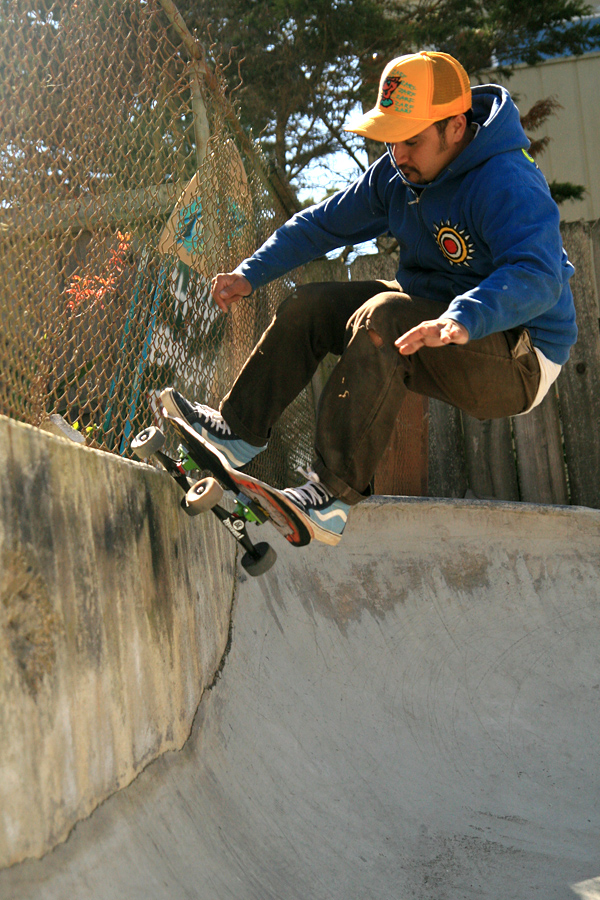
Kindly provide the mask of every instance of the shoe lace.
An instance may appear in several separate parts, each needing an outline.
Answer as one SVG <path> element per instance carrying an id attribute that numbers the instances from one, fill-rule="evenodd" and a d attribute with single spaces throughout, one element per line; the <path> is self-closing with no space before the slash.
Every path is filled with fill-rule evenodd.
<path id="1" fill-rule="evenodd" d="M 202 408 L 202 412 L 210 421 L 212 426 L 217 432 L 220 431 L 227 435 L 231 435 L 231 429 L 223 418 L 221 414 L 211 409 L 210 407 L 204 406 Z"/>
<path id="2" fill-rule="evenodd" d="M 309 479 L 306 484 L 295 488 L 287 488 L 285 492 L 289 494 L 295 499 L 304 507 L 318 505 L 330 500 L 332 496 L 326 486 L 319 483 L 318 475 L 312 471 L 307 473 L 298 468 L 299 472 Z"/>

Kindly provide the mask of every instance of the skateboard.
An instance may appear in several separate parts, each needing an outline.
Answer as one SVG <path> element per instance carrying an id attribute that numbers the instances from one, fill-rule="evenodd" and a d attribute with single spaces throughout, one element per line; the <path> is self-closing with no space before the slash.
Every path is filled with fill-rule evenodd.
<path id="1" fill-rule="evenodd" d="M 184 420 L 170 415 L 163 409 L 164 420 L 177 434 L 183 445 L 178 460 L 163 452 L 165 436 L 155 425 L 145 429 L 131 442 L 131 449 L 142 460 L 153 455 L 185 491 L 181 506 L 188 515 L 195 515 L 211 510 L 246 551 L 241 561 L 245 571 L 254 576 L 263 574 L 276 562 L 276 553 L 268 543 L 253 544 L 247 532 L 247 523 L 263 524 L 268 521 L 288 542 L 298 547 L 308 545 L 314 536 L 305 518 L 283 493 L 254 477 L 231 467 L 224 455 L 206 441 Z M 236 500 L 235 512 L 229 512 L 219 504 L 225 491 L 231 492 Z M 194 482 L 187 473 L 195 469 L 211 472 L 211 476 Z"/>

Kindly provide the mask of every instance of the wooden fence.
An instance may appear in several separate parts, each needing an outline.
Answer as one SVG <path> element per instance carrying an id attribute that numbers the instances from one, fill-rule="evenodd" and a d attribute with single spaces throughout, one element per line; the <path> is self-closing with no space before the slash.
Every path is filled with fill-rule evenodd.
<path id="1" fill-rule="evenodd" d="M 541 404 L 528 415 L 513 418 L 479 421 L 446 404 L 409 394 L 399 415 L 396 430 L 375 477 L 376 493 L 460 498 L 468 497 L 553 504 L 573 504 L 600 508 L 600 334 L 599 322 L 600 268 L 600 221 L 568 223 L 562 227 L 564 245 L 576 271 L 571 283 L 577 311 L 579 338 L 555 385 Z M 320 261 L 307 268 L 304 278 L 308 280 L 352 280 L 395 277 L 395 259 L 390 256 L 359 257 L 349 268 L 338 261 Z M 316 394 L 327 376 L 328 361 L 315 382 Z"/>

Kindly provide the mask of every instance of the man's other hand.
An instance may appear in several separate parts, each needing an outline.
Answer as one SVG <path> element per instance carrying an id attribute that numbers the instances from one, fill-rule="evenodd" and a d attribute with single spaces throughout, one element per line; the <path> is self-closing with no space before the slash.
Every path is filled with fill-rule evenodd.
<path id="1" fill-rule="evenodd" d="M 241 299 L 250 295 L 253 290 L 249 282 L 244 276 L 233 273 L 220 273 L 212 280 L 211 287 L 211 293 L 215 303 L 224 313 L 228 312 L 230 306 Z"/>
<path id="2" fill-rule="evenodd" d="M 453 320 L 441 318 L 436 320 L 426 321 L 405 333 L 395 341 L 395 345 L 402 355 L 410 355 L 425 346 L 430 347 L 440 347 L 451 343 L 460 344 L 466 344 L 469 339 L 469 334 L 466 328 Z"/>

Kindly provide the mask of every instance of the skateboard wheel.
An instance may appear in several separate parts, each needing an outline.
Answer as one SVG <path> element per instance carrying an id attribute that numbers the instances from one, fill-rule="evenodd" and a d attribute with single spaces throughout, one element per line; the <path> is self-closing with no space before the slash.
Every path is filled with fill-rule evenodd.
<path id="1" fill-rule="evenodd" d="M 157 451 L 161 449 L 165 442 L 165 438 L 162 432 L 155 426 L 150 426 L 136 436 L 131 442 L 130 447 L 137 457 L 141 459 L 145 459 L 149 457 Z"/>
<path id="2" fill-rule="evenodd" d="M 274 549 L 268 543 L 262 542 L 255 545 L 256 556 L 254 556 L 247 552 L 243 556 L 241 562 L 242 566 L 248 574 L 254 577 L 264 574 L 273 566 L 277 559 L 277 555 Z"/>
<path id="3" fill-rule="evenodd" d="M 207 477 L 197 482 L 187 493 L 185 498 L 186 512 L 190 515 L 195 515 L 210 510 L 222 499 L 224 491 L 220 484 L 215 478 Z"/>

